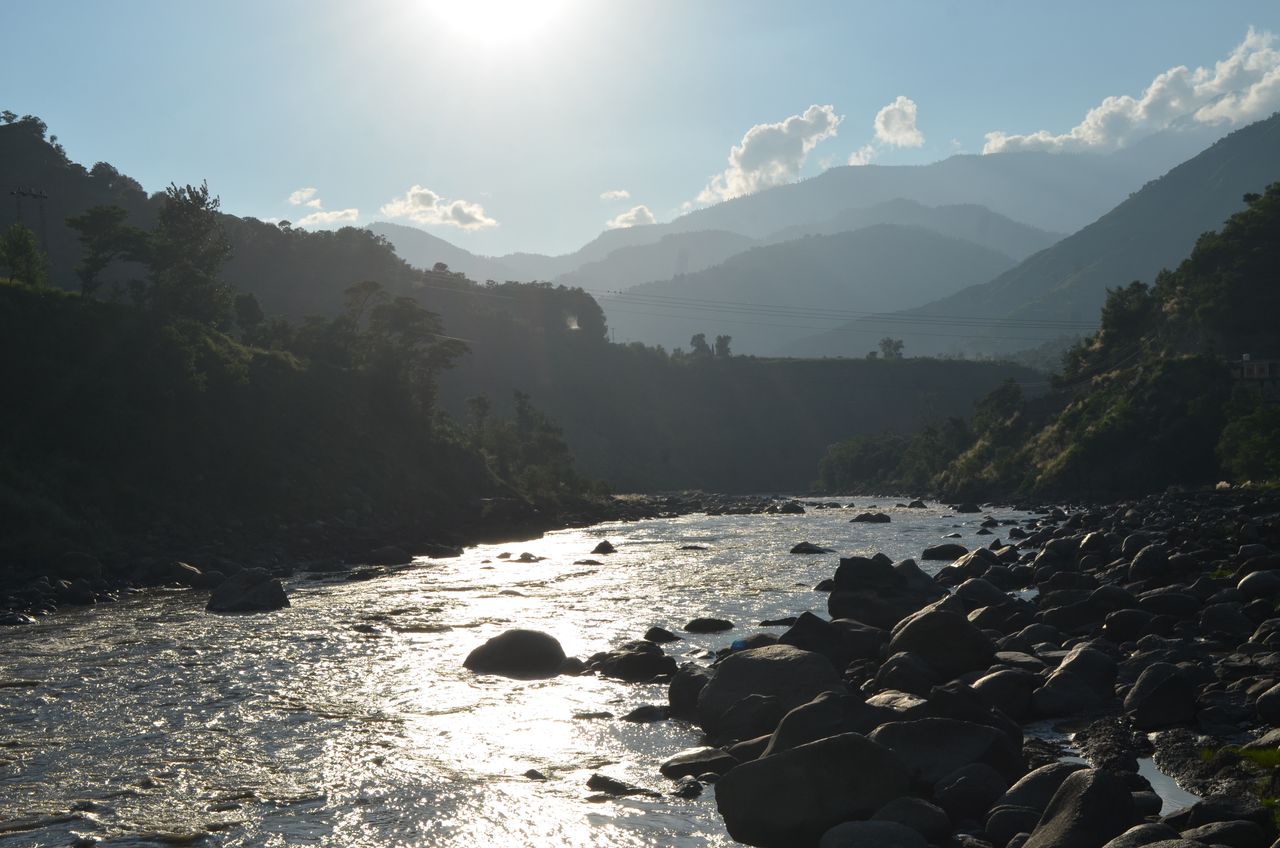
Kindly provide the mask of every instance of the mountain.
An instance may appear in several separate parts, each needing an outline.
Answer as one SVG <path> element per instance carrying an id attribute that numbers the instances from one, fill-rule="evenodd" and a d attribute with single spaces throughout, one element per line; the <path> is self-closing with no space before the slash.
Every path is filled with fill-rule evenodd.
<path id="1" fill-rule="evenodd" d="M 1109 289 L 1122 286 L 1134 280 L 1151 280 L 1161 269 L 1174 267 L 1189 254 L 1199 234 L 1219 227 L 1226 218 L 1244 207 L 1243 195 L 1280 178 L 1280 118 L 1278 114 L 1234 132 L 1142 188 L 1093 223 L 988 282 L 885 319 L 860 320 L 792 345 L 787 352 L 794 355 L 860 355 L 869 340 L 888 335 L 905 339 L 908 353 L 942 352 L 959 346 L 989 352 L 1021 350 L 1056 336 L 1076 334 L 1092 325 Z"/>
<path id="2" fill-rule="evenodd" d="M 430 269 L 442 261 L 453 271 L 462 273 L 474 280 L 494 280 L 500 282 L 515 278 L 515 272 L 499 260 L 474 254 L 443 239 L 417 228 L 386 222 L 373 222 L 364 228 L 385 239 L 392 244 L 398 256 L 417 268 Z"/>
<path id="3" fill-rule="evenodd" d="M 849 166 L 832 168 L 815 177 L 693 211 L 658 229 L 669 232 L 721 229 L 761 238 L 789 226 L 821 223 L 849 209 L 902 198 L 929 205 L 980 204 L 995 212 L 1043 230 L 1068 233 L 1085 226 L 1153 178 L 1208 146 L 1222 131 L 1212 128 L 1162 132 L 1117 152 L 1106 154 L 1065 154 L 1025 152 L 954 156 L 938 162 L 916 166 Z"/>
<path id="4" fill-rule="evenodd" d="M 1007 255 L 918 227 L 884 224 L 832 235 L 816 235 L 779 244 L 755 247 L 705 271 L 635 286 L 624 293 L 600 298 L 616 338 L 674 347 L 687 345 L 691 336 L 699 332 L 733 335 L 735 352 L 766 354 L 808 334 L 834 311 L 882 312 L 895 310 L 986 280 L 1015 264 Z"/>
<path id="5" fill-rule="evenodd" d="M 932 207 L 910 200 L 900 198 L 867 207 L 848 209 L 821 223 L 788 227 L 764 239 L 767 244 L 793 240 L 808 235 L 829 234 L 860 229 L 877 224 L 897 224 L 921 227 L 953 238 L 972 242 L 1010 256 L 1020 261 L 1060 240 L 1063 235 L 1048 232 L 1013 220 L 976 204 L 960 204 Z"/>
<path id="6" fill-rule="evenodd" d="M 619 247 L 601 259 L 585 263 L 575 270 L 558 276 L 554 282 L 593 291 L 624 289 L 648 281 L 659 280 L 700 271 L 719 264 L 753 246 L 755 242 L 748 237 L 725 231 L 700 231 L 665 235 L 655 243 Z"/>

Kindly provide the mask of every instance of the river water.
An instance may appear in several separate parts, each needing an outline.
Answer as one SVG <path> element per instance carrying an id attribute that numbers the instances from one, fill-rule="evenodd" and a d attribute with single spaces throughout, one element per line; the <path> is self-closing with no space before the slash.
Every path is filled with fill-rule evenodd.
<path id="1" fill-rule="evenodd" d="M 461 666 L 467 653 L 492 635 L 516 626 L 548 631 L 579 658 L 641 636 L 651 624 L 677 629 L 700 614 L 727 618 L 739 625 L 728 633 L 686 636 L 666 650 L 684 661 L 755 631 L 757 622 L 810 610 L 825 614 L 825 596 L 811 588 L 834 571 L 837 555 L 790 555 L 789 548 L 804 539 L 850 555 L 882 551 L 895 559 L 913 556 L 951 532 L 971 547 L 992 540 L 975 534 L 982 516 L 953 516 L 941 505 L 912 510 L 878 502 L 894 519 L 888 524 L 849 523 L 850 516 L 877 503 L 865 498 L 795 516 L 688 516 L 557 532 L 523 543 L 474 547 L 455 560 L 425 560 L 373 581 L 349 582 L 341 576 L 300 575 L 287 583 L 292 607 L 272 613 L 226 617 L 206 613 L 198 592 L 148 592 L 113 604 L 56 614 L 34 626 L 0 632 L 0 846 L 109 845 L 297 846 L 730 846 L 710 789 L 696 800 L 634 798 L 592 803 L 585 781 L 598 772 L 665 793 L 673 786 L 656 771 L 663 758 L 699 742 L 697 732 L 677 721 L 638 725 L 615 718 L 644 703 L 665 704 L 665 686 L 629 684 L 588 676 L 528 682 L 473 675 Z M 573 564 L 606 537 L 618 547 L 597 566 Z M 546 559 L 529 563 L 510 561 L 525 551 Z M 531 768 L 548 776 L 544 782 L 523 776 Z M 1026 514 L 997 511 L 996 518 L 1025 518 Z"/>

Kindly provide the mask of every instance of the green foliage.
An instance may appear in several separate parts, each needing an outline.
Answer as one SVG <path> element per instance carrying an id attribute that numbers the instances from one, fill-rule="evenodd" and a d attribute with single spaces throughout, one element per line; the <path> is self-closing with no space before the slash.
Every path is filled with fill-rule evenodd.
<path id="1" fill-rule="evenodd" d="M 903 357 L 904 344 L 903 340 L 885 336 L 881 339 L 878 344 L 881 357 L 887 360 L 900 359 Z"/>
<path id="2" fill-rule="evenodd" d="M 1237 480 L 1280 480 L 1280 406 L 1263 404 L 1256 401 L 1250 405 L 1246 400 L 1245 404 L 1233 403 L 1231 419 L 1223 429 L 1217 445 L 1217 452 L 1224 468 Z"/>
<path id="3" fill-rule="evenodd" d="M 76 266 L 76 273 L 80 280 L 82 295 L 93 296 L 102 284 L 101 275 L 114 263 L 122 261 L 142 261 L 146 254 L 146 235 L 142 230 L 125 224 L 129 212 L 118 206 L 96 206 L 79 216 L 70 217 L 67 221 L 68 226 L 77 231 L 83 250 L 81 262 Z"/>
<path id="4" fill-rule="evenodd" d="M 48 281 L 48 259 L 40 248 L 33 232 L 19 221 L 13 224 L 0 238 L 0 267 L 6 268 L 11 279 L 30 286 L 45 286 Z"/>
<path id="5" fill-rule="evenodd" d="M 158 220 L 147 241 L 145 261 L 150 272 L 143 302 L 165 318 L 190 320 L 208 326 L 220 326 L 230 317 L 234 289 L 219 275 L 231 252 L 231 245 L 225 234 L 218 215 L 219 199 L 211 195 L 205 182 L 199 186 L 170 184 Z"/>

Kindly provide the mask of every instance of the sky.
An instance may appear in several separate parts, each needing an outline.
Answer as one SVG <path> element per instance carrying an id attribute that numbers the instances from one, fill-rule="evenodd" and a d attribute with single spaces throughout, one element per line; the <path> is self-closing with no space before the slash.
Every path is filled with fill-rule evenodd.
<path id="1" fill-rule="evenodd" d="M 1280 10 L 1276 0 L 1079 2 L 766 2 L 715 0 L 366 0 L 220 0 L 216 3 L 0 0 L 0 109 L 41 116 L 76 162 L 108 161 L 155 192 L 171 182 L 208 182 L 227 212 L 317 228 L 389 220 L 423 229 L 479 254 L 571 252 L 607 228 L 669 221 L 685 211 L 843 165 L 920 165 L 954 155 L 1021 149 L 1107 152 L 1177 122 L 1211 123 L 1225 130 L 1280 110 Z"/>

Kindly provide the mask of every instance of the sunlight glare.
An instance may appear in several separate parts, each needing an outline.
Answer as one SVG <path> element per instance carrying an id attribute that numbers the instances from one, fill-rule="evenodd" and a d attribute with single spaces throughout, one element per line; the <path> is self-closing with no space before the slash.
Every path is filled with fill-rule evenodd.
<path id="1" fill-rule="evenodd" d="M 557 29 L 569 6 L 568 0 L 428 0 L 426 7 L 432 18 L 452 35 L 464 41 L 479 45 L 496 46 L 542 42 Z"/>

